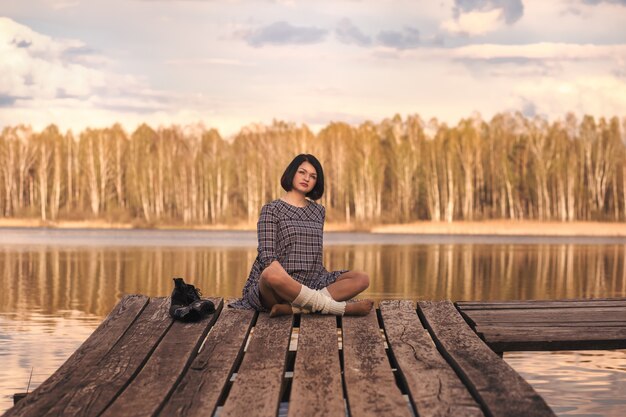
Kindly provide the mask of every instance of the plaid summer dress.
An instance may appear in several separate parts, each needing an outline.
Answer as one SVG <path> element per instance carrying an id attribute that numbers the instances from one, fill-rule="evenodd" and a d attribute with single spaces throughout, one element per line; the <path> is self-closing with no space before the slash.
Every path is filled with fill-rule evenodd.
<path id="1" fill-rule="evenodd" d="M 276 259 L 291 277 L 297 281 L 313 289 L 321 289 L 335 282 L 337 278 L 349 270 L 327 271 L 323 265 L 323 229 L 325 218 L 325 207 L 309 200 L 309 205 L 305 207 L 294 206 L 281 199 L 277 199 L 263 206 L 257 226 L 258 238 L 258 253 L 242 292 L 242 297 L 229 305 L 235 308 L 255 309 L 259 311 L 268 311 L 263 306 L 260 299 L 259 282 L 262 271 Z"/>

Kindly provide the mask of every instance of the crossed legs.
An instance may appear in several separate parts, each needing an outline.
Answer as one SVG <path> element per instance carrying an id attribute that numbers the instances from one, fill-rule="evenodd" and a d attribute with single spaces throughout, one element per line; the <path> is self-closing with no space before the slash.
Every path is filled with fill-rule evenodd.
<path id="1" fill-rule="evenodd" d="M 297 298 L 303 286 L 293 279 L 278 262 L 274 261 L 262 272 L 259 284 L 262 305 L 271 311 L 272 315 L 291 314 L 291 303 Z M 344 301 L 350 299 L 369 287 L 369 276 L 363 272 L 350 271 L 339 276 L 335 282 L 326 288 L 334 301 Z M 354 303 L 346 304 L 345 315 L 356 315 L 367 314 L 371 309 L 374 303 L 370 300 L 365 300 Z"/>

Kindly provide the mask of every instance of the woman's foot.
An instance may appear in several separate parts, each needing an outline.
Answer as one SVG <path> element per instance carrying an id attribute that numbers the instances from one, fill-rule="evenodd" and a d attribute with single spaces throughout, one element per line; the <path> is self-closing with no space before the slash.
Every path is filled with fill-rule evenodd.
<path id="1" fill-rule="evenodd" d="M 347 302 L 345 310 L 344 315 L 351 316 L 362 316 L 366 315 L 370 312 L 373 307 L 374 302 L 368 299 L 351 302 Z M 271 309 L 270 313 L 270 317 L 276 317 L 285 315 L 289 315 L 293 314 L 293 310 L 291 304 L 275 304 Z"/>
<path id="2" fill-rule="evenodd" d="M 294 313 L 293 312 L 291 304 L 274 304 L 271 309 L 270 313 L 270 317 L 276 317 L 286 315 L 291 315 Z"/>
<path id="3" fill-rule="evenodd" d="M 365 300 L 361 300 L 353 302 L 347 302 L 345 310 L 344 315 L 349 316 L 364 316 L 368 314 L 371 310 L 373 308 L 374 302 L 368 299 L 363 299 Z"/>

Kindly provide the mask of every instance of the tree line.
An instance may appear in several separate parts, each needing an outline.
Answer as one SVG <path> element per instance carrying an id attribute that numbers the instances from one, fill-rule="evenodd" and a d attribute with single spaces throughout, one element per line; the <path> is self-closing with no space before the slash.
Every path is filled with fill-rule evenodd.
<path id="1" fill-rule="evenodd" d="M 147 226 L 167 223 L 196 225 L 227 224 L 256 221 L 261 205 L 282 195 L 280 178 L 285 167 L 297 153 L 314 153 L 323 164 L 327 189 L 320 203 L 326 206 L 328 220 L 366 225 L 392 222 L 506 219 L 625 221 L 626 217 L 626 119 L 565 116 L 562 120 L 552 121 L 503 112 L 486 121 L 477 116 L 461 120 L 453 127 L 433 119 L 426 122 L 416 115 L 386 119 L 377 124 L 369 121 L 357 126 L 333 121 L 315 135 L 307 126 L 275 121 L 270 125 L 252 125 L 241 129 L 233 138 L 223 138 L 216 129 L 171 126 L 156 129 L 144 124 L 129 134 L 121 126 L 64 133 L 52 124 L 39 133 L 24 125 L 4 127 L 0 136 L 0 214 L 5 217 L 29 217 L 51 222 L 60 219 L 103 219 Z"/>

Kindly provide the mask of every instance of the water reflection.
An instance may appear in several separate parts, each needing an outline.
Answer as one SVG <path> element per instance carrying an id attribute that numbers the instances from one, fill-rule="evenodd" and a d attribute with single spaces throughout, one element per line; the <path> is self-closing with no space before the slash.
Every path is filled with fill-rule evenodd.
<path id="1" fill-rule="evenodd" d="M 31 390 L 56 370 L 93 330 L 118 301 L 122 294 L 140 293 L 152 296 L 164 296 L 171 292 L 173 276 L 181 276 L 200 287 L 205 295 L 238 297 L 257 252 L 253 246 L 231 244 L 221 247 L 214 245 L 208 247 L 158 246 L 153 242 L 148 246 L 124 247 L 120 245 L 103 246 L 87 245 L 82 247 L 7 245 L 0 247 L 0 390 L 0 413 L 11 405 L 11 394 L 25 390 L 31 368 L 35 367 Z M 371 276 L 371 285 L 365 295 L 377 300 L 397 298 L 422 299 L 489 300 L 626 297 L 626 244 L 469 244 L 437 243 L 433 244 L 343 244 L 326 247 L 324 262 L 328 269 L 354 269 L 367 271 Z M 606 415 L 611 415 L 611 401 L 603 397 L 594 403 L 597 390 L 616 381 L 614 373 L 619 373 L 618 389 L 624 388 L 624 353 L 613 358 L 597 351 L 591 361 L 602 368 L 597 373 L 586 373 L 563 358 L 551 356 L 546 361 L 558 373 L 571 372 L 564 379 L 581 378 L 585 381 L 570 402 L 547 399 L 562 414 L 573 411 L 602 409 Z M 549 395 L 565 397 L 570 388 L 564 384 L 556 384 L 549 373 L 543 374 L 543 364 L 533 362 L 537 354 L 516 353 L 511 359 L 525 376 Z M 174 235 L 169 234 L 163 245 L 170 243 Z M 580 406 L 579 401 L 595 406 Z M 613 389 L 607 396 L 617 395 Z"/>
<path id="2" fill-rule="evenodd" d="M 622 417 L 626 408 L 626 399 L 623 394 L 626 390 L 626 350 L 616 350 L 614 351 L 602 351 L 522 352 L 505 353 L 504 358 L 511 366 L 525 378 L 550 405 L 556 414 L 564 416 L 606 417 L 611 416 Z"/>
<path id="3" fill-rule="evenodd" d="M 332 246 L 325 251 L 325 264 L 330 269 L 350 268 L 367 271 L 371 276 L 371 286 L 365 295 L 378 300 L 385 298 L 488 300 L 621 297 L 626 296 L 626 245 L 463 245 L 440 244 L 436 245 L 378 245 Z M 35 250 L 6 248 L 0 249 L 0 313 L 20 315 L 36 310 L 46 314 L 64 315 L 64 311 L 79 311 L 98 316 L 105 316 L 124 293 L 139 293 L 155 296 L 169 295 L 172 286 L 171 277 L 181 276 L 200 287 L 205 294 L 232 297 L 238 296 L 256 255 L 255 248 L 111 248 L 76 249 L 43 247 Z"/>

